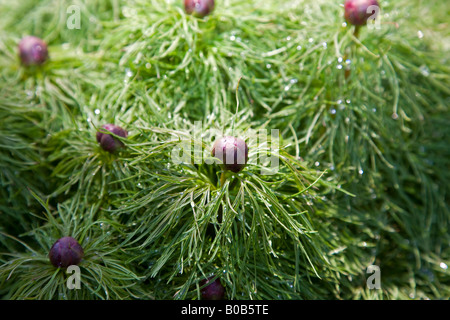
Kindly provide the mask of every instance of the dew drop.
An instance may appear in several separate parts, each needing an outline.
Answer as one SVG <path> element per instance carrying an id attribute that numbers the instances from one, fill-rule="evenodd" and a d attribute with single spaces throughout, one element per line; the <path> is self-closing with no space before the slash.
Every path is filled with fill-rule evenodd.
<path id="1" fill-rule="evenodd" d="M 359 171 L 360 176 L 361 175 L 365 172 L 361 169 Z"/>
<path id="2" fill-rule="evenodd" d="M 36 96 L 40 96 L 41 95 L 42 87 L 41 86 L 37 86 L 35 90 L 35 94 Z"/>
<path id="3" fill-rule="evenodd" d="M 231 37 L 230 35 L 230 40 L 233 41 L 235 41 L 236 38 L 233 34 Z"/>
<path id="4" fill-rule="evenodd" d="M 422 31 L 420 29 L 417 33 L 418 38 L 421 39 L 425 36 L 424 35 Z"/>
<path id="5" fill-rule="evenodd" d="M 301 44 L 300 46 L 299 44 L 297 47 L 297 50 L 301 50 L 302 48 Z"/>
<path id="6" fill-rule="evenodd" d="M 292 40 L 291 39 L 291 37 L 289 36 L 285 39 L 288 41 Z"/>
<path id="7" fill-rule="evenodd" d="M 332 114 L 336 114 L 336 108 L 335 110 L 334 108 L 330 110 L 331 115 Z"/>
<path id="8" fill-rule="evenodd" d="M 268 69 L 272 68 L 271 67 L 271 64 L 267 64 L 266 67 Z"/>
<path id="9" fill-rule="evenodd" d="M 316 161 L 315 164 L 316 167 L 320 165 L 320 162 Z"/>
<path id="10" fill-rule="evenodd" d="M 96 115 L 100 114 L 100 110 L 99 109 L 95 109 L 94 113 L 95 111 L 95 114 L 98 114 Z"/>
<path id="11" fill-rule="evenodd" d="M 430 71 L 427 66 L 421 66 L 420 69 L 421 74 L 426 77 L 428 77 L 430 73 Z"/>
<path id="12" fill-rule="evenodd" d="M 392 115 L 392 119 L 397 120 L 398 118 L 398 114 L 394 112 Z"/>
<path id="13" fill-rule="evenodd" d="M 337 69 L 342 69 L 343 67 L 340 63 L 338 66 L 337 64 Z"/>
<path id="14" fill-rule="evenodd" d="M 346 27 L 347 25 L 346 21 L 345 23 L 344 21 L 342 24 L 342 27 Z"/>
<path id="15" fill-rule="evenodd" d="M 440 265 L 441 268 L 445 270 L 448 268 L 447 264 L 443 262 L 441 262 Z"/>

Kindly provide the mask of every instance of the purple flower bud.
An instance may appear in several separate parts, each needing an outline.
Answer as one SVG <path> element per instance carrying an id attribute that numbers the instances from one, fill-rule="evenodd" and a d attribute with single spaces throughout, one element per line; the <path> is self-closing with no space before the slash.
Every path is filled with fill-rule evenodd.
<path id="1" fill-rule="evenodd" d="M 377 0 L 346 0 L 344 6 L 345 13 L 344 14 L 345 20 L 349 23 L 356 26 L 362 26 L 366 24 L 369 18 L 373 16 L 375 18 L 378 13 L 378 11 L 373 8 L 368 7 L 375 6 L 379 7 Z"/>
<path id="2" fill-rule="evenodd" d="M 19 49 L 19 54 L 22 64 L 26 66 L 35 65 L 42 65 L 48 58 L 48 50 L 47 45 L 42 39 L 32 36 L 27 36 L 21 40 L 18 47 Z"/>
<path id="3" fill-rule="evenodd" d="M 236 173 L 242 170 L 246 166 L 248 159 L 248 147 L 244 140 L 234 137 L 226 136 L 216 141 L 213 146 L 212 151 L 212 156 L 218 158 L 222 163 L 225 169 Z"/>
<path id="4" fill-rule="evenodd" d="M 124 147 L 124 144 L 118 139 L 109 134 L 99 131 L 96 134 L 97 141 L 104 150 L 113 153 L 120 148 Z M 128 136 L 128 132 L 120 127 L 112 124 L 106 124 L 102 126 L 103 131 L 108 131 L 118 136 L 126 138 Z"/>
<path id="5" fill-rule="evenodd" d="M 66 268 L 71 265 L 78 265 L 81 261 L 84 255 L 83 249 L 80 245 L 74 238 L 70 237 L 63 237 L 56 241 L 50 250 L 49 255 L 50 262 L 56 267 Z"/>
<path id="6" fill-rule="evenodd" d="M 184 2 L 185 6 L 185 10 L 187 14 L 192 14 L 197 17 L 202 18 L 209 14 L 213 11 L 215 5 L 214 0 L 185 0 Z"/>
<path id="7" fill-rule="evenodd" d="M 209 278 L 201 281 L 200 284 L 202 286 L 207 285 L 202 289 L 201 290 L 201 296 L 203 300 L 220 300 L 224 299 L 225 293 L 225 289 L 221 283 L 219 278 L 215 279 L 217 280 L 211 281 L 214 278 L 212 277 Z"/>

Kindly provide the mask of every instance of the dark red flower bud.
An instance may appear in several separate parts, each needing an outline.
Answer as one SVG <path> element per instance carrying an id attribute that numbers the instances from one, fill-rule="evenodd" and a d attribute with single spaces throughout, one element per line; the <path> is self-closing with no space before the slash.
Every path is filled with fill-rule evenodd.
<path id="1" fill-rule="evenodd" d="M 379 5 L 377 0 L 346 0 L 344 6 L 345 11 L 344 14 L 345 20 L 349 23 L 356 26 L 360 26 L 365 25 L 370 17 L 376 18 L 379 9 Z M 374 6 L 378 7 L 378 10 L 369 7 Z"/>
<path id="2" fill-rule="evenodd" d="M 107 133 L 102 132 L 98 131 L 96 135 L 97 141 L 104 150 L 112 153 L 121 148 L 125 145 L 118 139 Z M 128 136 L 128 132 L 120 127 L 112 124 L 106 124 L 102 126 L 103 131 L 108 131 L 118 136 L 126 138 Z"/>
<path id="3" fill-rule="evenodd" d="M 26 66 L 35 65 L 42 65 L 48 58 L 48 50 L 47 45 L 42 39 L 32 36 L 27 36 L 21 40 L 18 47 L 19 49 L 19 54 L 22 64 Z"/>
<path id="4" fill-rule="evenodd" d="M 203 300 L 220 300 L 224 299 L 225 293 L 225 289 L 221 283 L 219 278 L 215 279 L 217 280 L 211 281 L 214 278 L 212 277 L 209 278 L 201 281 L 200 284 L 202 286 L 207 285 L 202 289 L 201 290 L 201 296 Z"/>
<path id="5" fill-rule="evenodd" d="M 50 250 L 49 255 L 50 262 L 56 267 L 66 268 L 71 265 L 78 265 L 81 261 L 84 255 L 83 249 L 80 245 L 74 238 L 70 237 L 63 237 L 56 241 Z"/>
<path id="6" fill-rule="evenodd" d="M 202 18 L 209 14 L 213 11 L 215 5 L 214 0 L 185 0 L 184 2 L 185 8 L 185 12 L 188 14 L 192 14 L 197 17 Z"/>
<path id="7" fill-rule="evenodd" d="M 246 166 L 248 159 L 248 147 L 245 141 L 241 139 L 229 136 L 226 136 L 216 141 L 213 146 L 212 151 L 212 156 L 215 157 L 221 161 L 225 169 L 236 173 L 242 170 Z"/>

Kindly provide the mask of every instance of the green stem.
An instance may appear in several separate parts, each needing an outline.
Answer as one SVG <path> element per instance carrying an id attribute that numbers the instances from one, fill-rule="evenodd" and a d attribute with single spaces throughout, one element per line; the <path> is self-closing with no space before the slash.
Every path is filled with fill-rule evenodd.
<path id="1" fill-rule="evenodd" d="M 359 36 L 360 26 L 355 26 L 354 32 L 353 33 L 354 37 L 358 39 Z M 349 67 L 346 68 L 345 73 L 345 80 L 347 80 L 350 75 L 351 71 L 348 69 Z M 344 56 L 344 63 L 348 58 L 348 54 L 347 52 Z M 353 45 L 350 49 L 351 53 L 350 51 L 351 54 L 354 48 L 354 46 Z"/>
<path id="2" fill-rule="evenodd" d="M 355 38 L 358 38 L 359 36 L 360 26 L 355 26 L 354 33 Z"/>
<path id="3" fill-rule="evenodd" d="M 225 184 L 226 178 L 226 174 L 224 170 L 221 175 L 220 181 L 220 185 L 221 187 Z"/>

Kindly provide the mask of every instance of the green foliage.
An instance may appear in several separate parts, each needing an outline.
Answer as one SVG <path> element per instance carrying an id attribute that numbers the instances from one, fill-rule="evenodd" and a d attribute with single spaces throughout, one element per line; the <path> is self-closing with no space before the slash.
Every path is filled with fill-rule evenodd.
<path id="1" fill-rule="evenodd" d="M 8 13 L 0 21 L 0 292 L 4 299 L 200 299 L 200 280 L 213 275 L 220 278 L 230 299 L 449 299 L 449 182 L 450 137 L 448 42 L 448 5 L 439 1 L 381 1 L 380 29 L 364 27 L 357 33 L 343 22 L 343 8 L 337 1 L 217 1 L 215 12 L 202 20 L 183 13 L 182 1 L 143 0 L 123 1 L 0 1 L 0 12 Z M 224 173 L 218 164 L 207 164 L 215 134 L 240 134 L 249 141 L 250 161 L 241 173 Z M 81 263 L 81 290 L 69 290 L 66 285 L 68 274 L 48 263 L 48 250 L 60 236 L 75 236 L 87 253 Z M 43 67 L 23 68 L 17 56 L 17 42 L 29 33 L 49 42 L 50 59 Z M 114 155 L 102 150 L 96 142 L 96 130 L 106 123 L 117 124 L 129 131 L 125 149 Z M 254 131 L 280 129 L 279 147 L 274 148 L 255 139 Z M 368 265 L 381 266 L 381 290 L 370 290 L 366 285 Z M 71 5 L 80 10 L 80 29 L 67 28 Z M 189 146 L 191 151 L 183 161 L 173 161 L 181 146 Z M 269 159 L 280 161 L 276 171 L 267 171 Z"/>

